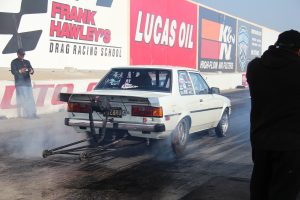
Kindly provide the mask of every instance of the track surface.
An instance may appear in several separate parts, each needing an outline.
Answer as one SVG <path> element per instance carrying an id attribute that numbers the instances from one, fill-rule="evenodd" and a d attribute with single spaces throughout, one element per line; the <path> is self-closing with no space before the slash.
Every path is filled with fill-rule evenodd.
<path id="1" fill-rule="evenodd" d="M 164 153 L 157 154 L 156 150 L 151 151 L 143 144 L 138 141 L 124 143 L 122 151 L 115 151 L 80 162 L 76 156 L 55 156 L 44 159 L 40 158 L 43 149 L 63 144 L 83 138 L 83 136 L 74 132 L 72 128 L 63 125 L 63 119 L 66 113 L 59 113 L 41 116 L 38 120 L 14 119 L 0 121 L 0 199 L 140 199 L 192 199 L 196 196 L 200 199 L 225 199 L 229 195 L 228 199 L 248 199 L 248 183 L 252 168 L 251 151 L 249 140 L 249 120 L 250 102 L 249 93 L 246 89 L 224 94 L 232 100 L 232 114 L 230 120 L 230 127 L 226 138 L 217 138 L 213 132 L 198 133 L 190 138 L 186 156 L 176 160 L 167 149 Z M 222 198 L 217 197 L 222 194 Z"/>

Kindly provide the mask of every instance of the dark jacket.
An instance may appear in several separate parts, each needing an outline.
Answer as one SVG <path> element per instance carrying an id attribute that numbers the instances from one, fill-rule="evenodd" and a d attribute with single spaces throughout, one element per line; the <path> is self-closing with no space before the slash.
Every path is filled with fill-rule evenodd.
<path id="1" fill-rule="evenodd" d="M 15 58 L 11 63 L 11 72 L 14 76 L 15 82 L 15 86 L 31 86 L 30 70 L 31 69 L 33 69 L 29 61 L 24 59 L 22 60 L 18 58 Z M 23 68 L 25 68 L 27 69 L 25 73 L 23 74 L 18 71 Z"/>
<path id="2" fill-rule="evenodd" d="M 249 63 L 247 71 L 247 78 L 250 90 L 252 107 L 250 120 L 251 124 L 251 142 L 253 147 L 256 148 L 268 150 L 291 150 L 300 149 L 300 57 L 295 53 L 285 49 L 276 48 L 275 46 L 270 46 L 268 50 L 263 54 L 261 58 L 257 58 Z"/>

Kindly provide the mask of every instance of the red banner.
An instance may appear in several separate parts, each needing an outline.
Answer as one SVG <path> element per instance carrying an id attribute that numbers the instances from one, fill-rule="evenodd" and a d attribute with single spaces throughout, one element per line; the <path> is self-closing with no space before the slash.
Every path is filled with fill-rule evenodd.
<path id="1" fill-rule="evenodd" d="M 166 65 L 183 66 L 192 68 L 196 68 L 197 28 L 197 6 L 184 0 L 131 0 L 130 25 L 130 56 L 131 54 L 130 64 L 135 65 Z"/>

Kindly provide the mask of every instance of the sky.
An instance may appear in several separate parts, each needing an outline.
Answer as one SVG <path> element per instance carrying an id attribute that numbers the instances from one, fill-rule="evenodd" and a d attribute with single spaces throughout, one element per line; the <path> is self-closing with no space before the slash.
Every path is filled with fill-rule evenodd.
<path id="1" fill-rule="evenodd" d="M 246 20 L 271 29 L 281 32 L 292 29 L 300 31 L 300 0 L 192 0 L 194 1 L 218 10 Z"/>

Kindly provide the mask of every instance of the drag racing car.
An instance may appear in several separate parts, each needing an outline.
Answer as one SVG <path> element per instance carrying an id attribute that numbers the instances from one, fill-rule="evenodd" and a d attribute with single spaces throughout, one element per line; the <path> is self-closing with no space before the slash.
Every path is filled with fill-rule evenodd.
<path id="1" fill-rule="evenodd" d="M 188 142 L 189 134 L 205 130 L 214 129 L 217 136 L 221 137 L 225 136 L 228 128 L 229 118 L 231 111 L 231 104 L 229 99 L 220 95 L 220 91 L 218 88 L 210 87 L 198 71 L 194 69 L 179 67 L 157 66 L 129 66 L 127 67 L 116 67 L 111 69 L 90 92 L 69 94 L 60 94 L 60 100 L 68 103 L 68 116 L 65 120 L 65 125 L 74 127 L 77 131 L 86 133 L 92 137 L 96 143 L 101 143 L 107 137 L 113 137 L 119 134 L 127 134 L 133 137 L 144 138 L 148 142 L 156 140 L 163 140 L 169 138 L 170 143 L 173 150 L 176 155 L 182 155 Z"/>

